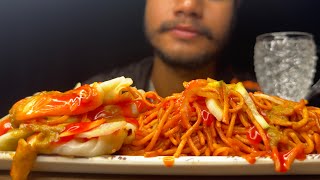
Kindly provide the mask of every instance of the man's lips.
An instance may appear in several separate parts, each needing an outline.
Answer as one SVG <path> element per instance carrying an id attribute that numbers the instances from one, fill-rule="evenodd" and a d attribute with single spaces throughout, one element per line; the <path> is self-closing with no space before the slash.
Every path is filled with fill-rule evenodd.
<path id="1" fill-rule="evenodd" d="M 195 38 L 195 37 L 200 35 L 199 31 L 195 28 L 191 26 L 177 26 L 173 28 L 169 31 L 176 37 L 182 39 L 190 39 Z"/>

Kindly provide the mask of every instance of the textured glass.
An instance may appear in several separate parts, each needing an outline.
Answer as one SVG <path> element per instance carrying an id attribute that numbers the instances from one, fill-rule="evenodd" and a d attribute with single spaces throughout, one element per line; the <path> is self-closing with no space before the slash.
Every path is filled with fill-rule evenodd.
<path id="1" fill-rule="evenodd" d="M 316 63 L 317 59 L 316 54 L 316 46 L 311 34 L 300 32 L 277 32 L 275 33 L 270 33 L 261 35 L 257 37 L 254 52 L 254 62 L 257 79 L 264 93 L 281 97 L 290 100 L 299 101 L 307 95 L 309 89 L 312 84 L 316 68 Z"/>

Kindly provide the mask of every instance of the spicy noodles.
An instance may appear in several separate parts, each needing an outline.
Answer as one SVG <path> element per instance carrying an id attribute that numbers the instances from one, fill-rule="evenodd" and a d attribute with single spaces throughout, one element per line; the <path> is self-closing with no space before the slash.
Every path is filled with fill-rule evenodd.
<path id="1" fill-rule="evenodd" d="M 262 92 L 248 93 L 240 89 L 242 83 L 234 84 L 227 84 L 223 82 L 210 79 L 206 80 L 200 79 L 184 83 L 185 89 L 182 93 L 177 93 L 162 99 L 154 93 L 146 94 L 144 100 L 149 102 L 153 107 L 149 110 L 141 114 L 138 119 L 139 126 L 136 132 L 136 138 L 132 143 L 125 145 L 120 149 L 120 153 L 126 155 L 142 155 L 146 157 L 159 156 L 240 156 L 246 159 L 250 163 L 254 163 L 257 157 L 269 157 L 273 159 L 275 166 L 275 170 L 279 172 L 284 172 L 288 170 L 295 159 L 304 160 L 307 154 L 314 153 L 320 153 L 320 108 L 308 106 L 306 101 L 295 102 L 264 94 Z"/>

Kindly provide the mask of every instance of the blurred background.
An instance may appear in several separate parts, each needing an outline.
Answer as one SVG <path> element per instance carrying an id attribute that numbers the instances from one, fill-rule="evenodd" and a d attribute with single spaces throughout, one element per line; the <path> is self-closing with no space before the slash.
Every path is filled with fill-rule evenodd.
<path id="1" fill-rule="evenodd" d="M 45 0 L 30 0 L 26 1 L 14 0 L 0 0 L 0 7 L 0 116 L 4 116 L 8 111 L 15 101 L 39 91 L 48 90 L 56 90 L 63 91 L 73 88 L 76 83 L 83 81 L 99 72 L 139 60 L 152 54 L 151 49 L 146 42 L 143 32 L 143 14 L 145 1 L 115 0 L 102 1 L 94 0 Z M 320 14 L 319 9 L 320 1 L 310 0 L 242 0 L 232 43 L 232 47 L 237 50 L 233 57 L 234 63 L 250 74 L 254 73 L 253 68 L 253 50 L 256 36 L 265 32 L 280 31 L 304 31 L 314 34 L 316 42 L 320 46 Z M 315 81 L 320 77 L 320 72 L 316 72 Z"/>

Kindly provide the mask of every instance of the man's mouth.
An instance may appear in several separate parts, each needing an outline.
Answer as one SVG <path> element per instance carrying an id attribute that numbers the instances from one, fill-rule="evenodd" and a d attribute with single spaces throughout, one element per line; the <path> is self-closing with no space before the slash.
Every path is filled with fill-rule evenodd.
<path id="1" fill-rule="evenodd" d="M 195 28 L 193 26 L 185 25 L 179 25 L 175 27 L 170 30 L 171 33 L 176 37 L 180 39 L 191 39 L 196 37 L 200 35 L 201 35 L 199 31 Z"/>

